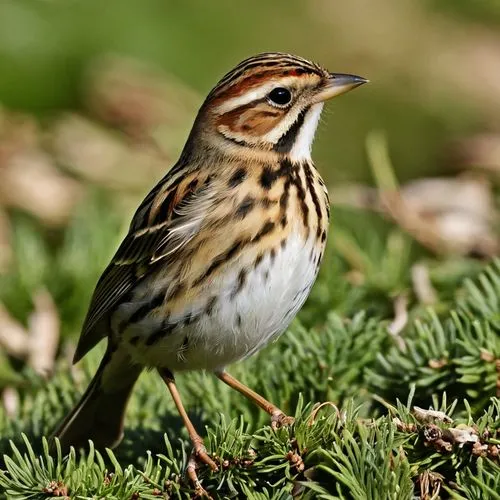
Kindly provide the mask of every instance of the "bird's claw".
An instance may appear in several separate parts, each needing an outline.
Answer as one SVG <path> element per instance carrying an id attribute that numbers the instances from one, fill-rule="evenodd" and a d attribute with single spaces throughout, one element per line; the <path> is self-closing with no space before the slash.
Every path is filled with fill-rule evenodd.
<path id="1" fill-rule="evenodd" d="M 192 452 L 187 465 L 186 472 L 194 488 L 195 498 L 206 498 L 210 499 L 212 498 L 204 488 L 198 478 L 197 471 L 201 463 L 202 464 L 208 465 L 213 472 L 217 472 L 219 468 L 215 462 L 208 454 L 205 447 L 202 442 L 195 442 Z"/>

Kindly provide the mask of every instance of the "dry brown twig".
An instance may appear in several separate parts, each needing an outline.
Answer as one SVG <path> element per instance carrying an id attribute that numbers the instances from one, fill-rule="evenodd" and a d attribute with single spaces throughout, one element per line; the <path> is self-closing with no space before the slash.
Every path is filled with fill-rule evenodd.
<path id="1" fill-rule="evenodd" d="M 424 409 L 414 405 L 413 409 L 413 413 L 415 417 L 419 422 L 423 423 L 436 422 L 452 423 L 453 419 L 441 411 L 430 409 Z"/>
<path id="2" fill-rule="evenodd" d="M 440 453 L 451 453 L 455 447 L 460 448 L 466 447 L 472 455 L 479 456 L 484 456 L 492 459 L 497 460 L 500 455 L 500 445 L 488 442 L 488 438 L 489 434 L 487 430 L 480 435 L 476 428 L 463 424 L 453 425 L 453 419 L 443 412 L 431 409 L 428 410 L 414 406 L 413 409 L 413 414 L 417 423 L 404 423 L 398 417 L 393 418 L 393 422 L 399 431 L 407 433 L 421 433 L 424 446 L 433 448 Z"/>

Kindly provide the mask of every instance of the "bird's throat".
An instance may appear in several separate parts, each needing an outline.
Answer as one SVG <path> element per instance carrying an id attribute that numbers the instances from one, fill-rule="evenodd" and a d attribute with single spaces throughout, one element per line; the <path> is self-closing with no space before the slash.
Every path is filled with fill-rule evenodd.
<path id="1" fill-rule="evenodd" d="M 306 112 L 303 118 L 301 126 L 297 128 L 293 139 L 292 146 L 289 151 L 288 155 L 293 162 L 311 161 L 311 150 L 317 128 L 323 107 L 323 103 L 317 103 L 310 107 Z M 289 129 L 292 130 L 293 126 Z"/>

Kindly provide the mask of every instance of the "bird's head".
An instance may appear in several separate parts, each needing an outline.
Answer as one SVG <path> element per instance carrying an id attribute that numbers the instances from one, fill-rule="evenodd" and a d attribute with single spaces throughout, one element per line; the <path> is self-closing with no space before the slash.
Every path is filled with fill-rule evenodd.
<path id="1" fill-rule="evenodd" d="M 220 147 L 234 154 L 269 153 L 289 155 L 291 160 L 298 161 L 310 159 L 310 153 L 312 144 L 324 101 L 353 89 L 367 82 L 364 78 L 353 75 L 329 72 L 318 65 L 299 57 L 283 53 L 264 53 L 245 60 L 224 76 L 208 96 L 198 115 L 196 132 L 203 135 L 206 141 L 216 147 Z"/>

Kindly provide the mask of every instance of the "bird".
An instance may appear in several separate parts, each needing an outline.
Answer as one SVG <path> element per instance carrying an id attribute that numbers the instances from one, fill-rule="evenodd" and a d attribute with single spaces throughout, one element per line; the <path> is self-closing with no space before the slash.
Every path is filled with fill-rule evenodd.
<path id="1" fill-rule="evenodd" d="M 285 332 L 306 299 L 317 276 L 327 240 L 330 206 L 327 189 L 311 158 L 311 149 L 324 102 L 369 81 L 353 74 L 332 73 L 317 64 L 289 53 L 267 52 L 245 59 L 219 81 L 202 104 L 178 161 L 150 191 L 135 212 L 126 235 L 95 287 L 72 362 L 76 363 L 104 338 L 108 345 L 97 372 L 78 403 L 60 423 L 51 438 L 58 438 L 62 450 L 85 447 L 91 439 L 97 449 L 117 447 L 124 434 L 124 413 L 134 385 L 144 368 L 156 370 L 167 386 L 194 446 L 186 471 L 196 489 L 203 491 L 196 470 L 205 463 L 214 471 L 219 469 L 189 418 L 176 385 L 175 373 L 197 370 L 210 372 L 268 413 L 274 428 L 293 423 L 293 418 L 227 373 L 226 366 L 251 356 Z"/>

